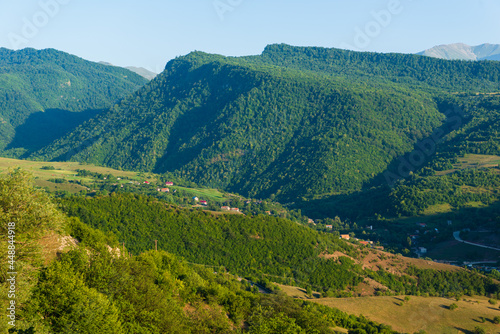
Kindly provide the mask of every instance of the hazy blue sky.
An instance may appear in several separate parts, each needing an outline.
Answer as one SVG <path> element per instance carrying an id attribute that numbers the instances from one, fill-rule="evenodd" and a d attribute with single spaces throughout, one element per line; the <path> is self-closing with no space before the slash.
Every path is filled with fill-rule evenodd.
<path id="1" fill-rule="evenodd" d="M 59 49 L 93 61 L 105 61 L 122 66 L 132 65 L 145 67 L 156 72 L 161 71 L 168 60 L 195 50 L 228 55 L 240 55 L 259 54 L 268 43 L 286 43 L 294 45 L 350 48 L 369 51 L 414 53 L 435 45 L 462 42 L 472 45 L 487 43 L 500 43 L 500 1 L 496 0 L 274 0 L 64 0 L 32 0 L 12 1 L 0 0 L 0 47 L 14 49 L 27 47 Z"/>

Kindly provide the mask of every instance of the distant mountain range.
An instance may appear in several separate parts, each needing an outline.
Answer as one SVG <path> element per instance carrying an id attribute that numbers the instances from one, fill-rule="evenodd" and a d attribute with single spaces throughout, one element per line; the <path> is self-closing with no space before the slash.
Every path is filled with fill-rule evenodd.
<path id="1" fill-rule="evenodd" d="M 436 46 L 427 50 L 417 53 L 419 55 L 423 55 L 431 57 L 452 60 L 493 60 L 500 61 L 500 44 L 483 44 L 476 46 L 471 46 L 461 43 L 456 43 L 454 44 L 442 45 Z"/>
<path id="2" fill-rule="evenodd" d="M 155 78 L 158 74 L 141 67 L 127 66 L 128 67 L 123 67 L 149 80 L 151 80 Z M 108 62 L 102 62 L 102 61 L 98 63 L 109 66 L 116 66 Z"/>

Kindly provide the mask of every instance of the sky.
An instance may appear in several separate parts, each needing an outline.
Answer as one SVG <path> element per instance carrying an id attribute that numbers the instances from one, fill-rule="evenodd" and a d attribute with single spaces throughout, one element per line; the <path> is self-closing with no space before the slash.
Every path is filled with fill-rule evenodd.
<path id="1" fill-rule="evenodd" d="M 169 60 L 196 50 L 232 56 L 253 55 L 260 54 L 266 45 L 276 43 L 285 43 L 298 46 L 316 46 L 340 48 L 362 51 L 415 53 L 437 45 L 461 42 L 470 45 L 486 43 L 500 44 L 500 1 L 496 0 L 288 0 L 67 0 L 32 0 L 14 1 L 0 0 L 0 47 L 15 49 L 30 47 L 38 49 L 52 48 L 67 52 L 92 61 L 104 61 L 119 66 L 140 66 L 157 73 L 161 72 Z"/>

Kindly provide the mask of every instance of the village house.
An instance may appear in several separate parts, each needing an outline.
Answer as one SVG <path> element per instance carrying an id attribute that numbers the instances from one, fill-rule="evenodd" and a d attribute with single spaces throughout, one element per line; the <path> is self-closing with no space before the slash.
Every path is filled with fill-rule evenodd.
<path id="1" fill-rule="evenodd" d="M 240 212 L 240 209 L 238 208 L 230 208 L 231 211 Z"/>
<path id="2" fill-rule="evenodd" d="M 200 201 L 199 200 L 199 198 L 195 196 L 196 197 L 191 198 L 196 202 Z"/>
<path id="3" fill-rule="evenodd" d="M 333 225 L 326 225 L 326 228 L 329 229 L 333 229 Z"/>
<path id="4" fill-rule="evenodd" d="M 221 209 L 222 210 L 230 211 L 228 210 L 232 209 L 228 206 L 222 206 Z"/>
<path id="5" fill-rule="evenodd" d="M 202 205 L 207 206 L 208 204 L 209 203 L 205 200 L 201 200 L 199 203 Z"/>
<path id="6" fill-rule="evenodd" d="M 350 240 L 350 238 L 349 234 L 343 234 L 339 237 L 341 237 L 341 239 Z"/>
<path id="7" fill-rule="evenodd" d="M 158 192 L 168 193 L 170 191 L 169 188 L 158 188 Z"/>
<path id="8" fill-rule="evenodd" d="M 173 186 L 175 184 L 172 182 L 166 182 L 165 185 L 169 186 Z"/>

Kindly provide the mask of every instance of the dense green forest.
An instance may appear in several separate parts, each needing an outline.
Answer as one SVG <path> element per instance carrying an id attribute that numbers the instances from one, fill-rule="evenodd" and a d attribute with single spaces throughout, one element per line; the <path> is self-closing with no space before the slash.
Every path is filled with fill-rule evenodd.
<path id="1" fill-rule="evenodd" d="M 443 130 L 442 136 L 456 135 L 455 116 L 450 110 L 478 108 L 466 100 L 470 93 L 498 91 L 500 65 L 496 62 L 448 61 L 413 55 L 364 53 L 333 49 L 292 47 L 287 45 L 269 45 L 260 56 L 242 57 L 226 57 L 196 52 L 170 61 L 162 74 L 145 87 L 104 113 L 87 122 L 71 133 L 39 151 L 30 157 L 47 160 L 63 160 L 69 158 L 113 167 L 162 173 L 169 172 L 199 184 L 257 198 L 275 198 L 283 203 L 309 201 L 353 192 L 387 183 L 381 175 L 402 157 L 411 152 L 416 144 Z M 479 110 L 473 119 L 483 118 Z M 459 128 L 471 120 L 464 119 Z M 491 104 L 482 109 L 494 108 Z"/>
<path id="2" fill-rule="evenodd" d="M 326 231 L 333 220 L 337 231 L 359 234 L 397 250 L 410 252 L 412 245 L 406 240 L 415 230 L 412 225 L 402 228 L 397 219 L 439 213 L 433 226 L 444 233 L 421 238 L 428 242 L 452 238 L 451 228 L 470 228 L 471 223 L 498 232 L 498 163 L 481 164 L 481 156 L 500 156 L 499 120 L 500 102 L 498 73 L 500 68 L 499 62 L 449 61 L 413 55 L 371 53 L 309 47 L 305 48 L 271 44 L 259 56 L 227 57 L 197 52 L 172 60 L 155 80 L 103 111 L 71 112 L 52 110 L 34 114 L 15 130 L 17 134 L 10 147 L 31 148 L 12 151 L 34 159 L 63 161 L 75 160 L 137 171 L 154 171 L 168 178 L 239 194 L 245 197 L 281 202 L 301 222 L 303 213 L 317 221 L 316 229 Z M 58 57 L 64 58 L 64 68 L 94 68 L 82 60 L 53 50 L 13 52 L 3 50 L 12 67 L 26 59 L 36 68 L 42 68 Z M 174 204 L 189 205 L 188 193 L 180 192 L 174 196 L 156 194 Z M 64 98 L 56 107 L 78 110 L 80 101 L 91 101 L 76 97 L 73 106 Z M 246 213 L 263 213 L 270 210 L 265 203 L 259 206 L 248 206 Z M 100 195 L 121 191 L 116 184 L 103 184 Z M 35 138 L 29 135 L 42 124 L 52 129 Z M 104 101 L 103 96 L 85 91 L 96 98 L 94 107 Z M 129 187 L 125 190 L 148 195 L 153 193 Z M 230 204 L 242 207 L 244 202 L 236 200 Z M 211 201 L 213 210 L 222 203 Z M 376 231 L 367 230 L 364 226 L 375 226 Z M 99 81 L 99 93 L 106 92 Z M 78 127 L 69 134 L 65 134 L 70 127 Z M 447 220 L 454 221 L 453 227 L 448 227 Z"/>
<path id="3" fill-rule="evenodd" d="M 148 85 L 108 111 L 86 123 L 70 134 L 32 156 L 38 159 L 61 160 L 71 155 L 71 159 L 135 170 L 162 172 L 168 171 L 200 184 L 223 189 L 250 197 L 275 197 L 283 202 L 292 202 L 298 199 L 359 189 L 376 175 L 384 171 L 393 159 L 411 150 L 416 141 L 430 135 L 433 129 L 440 125 L 444 117 L 435 98 L 435 93 L 382 79 L 364 82 L 326 72 L 311 71 L 306 64 L 300 70 L 287 65 L 277 66 L 250 58 L 228 58 L 196 52 L 169 62 L 164 72 Z"/>
<path id="4" fill-rule="evenodd" d="M 491 280 L 475 272 L 463 271 L 445 273 L 411 268 L 403 275 L 393 275 L 382 269 L 375 272 L 363 268 L 354 261 L 362 257 L 361 249 L 339 239 L 338 234 L 318 232 L 288 220 L 268 216 L 218 215 L 194 209 L 188 210 L 169 205 L 155 198 L 128 194 L 112 194 L 104 197 L 86 198 L 81 196 L 62 199 L 62 208 L 69 216 L 77 217 L 87 224 L 107 233 L 111 232 L 135 254 L 154 248 L 154 241 L 158 240 L 159 248 L 184 258 L 189 262 L 208 265 L 256 280 L 269 281 L 311 288 L 334 295 L 349 295 L 348 289 L 357 286 L 367 276 L 388 287 L 385 293 L 446 296 L 457 293 L 464 293 L 486 295 L 500 293 L 499 286 Z M 333 253 L 338 250 L 347 256 L 326 260 L 321 254 Z M 446 275 L 453 284 L 444 286 L 441 275 Z"/>
<path id="5" fill-rule="evenodd" d="M 274 44 L 266 47 L 261 56 L 247 57 L 248 60 L 257 64 L 263 64 L 302 70 L 344 77 L 365 84 L 372 82 L 390 82 L 409 87 L 428 90 L 435 89 L 452 92 L 462 91 L 469 92 L 483 92 L 498 91 L 500 87 L 500 64 L 495 61 L 483 61 L 479 62 L 463 61 L 452 61 L 409 54 L 360 52 L 330 48 L 314 47 L 299 47 L 282 44 Z"/>
<path id="6" fill-rule="evenodd" d="M 465 94 L 452 98 L 442 107 L 451 111 L 450 123 L 440 128 L 439 136 L 432 136 L 416 144 L 413 151 L 401 157 L 389 166 L 385 172 L 378 175 L 373 182 L 362 191 L 327 197 L 299 205 L 302 210 L 317 217 L 337 215 L 357 219 L 378 216 L 392 217 L 399 216 L 413 216 L 422 214 L 430 207 L 437 204 L 449 204 L 454 210 L 464 208 L 474 202 L 487 207 L 499 199 L 497 190 L 499 185 L 498 162 L 494 157 L 491 164 L 482 164 L 481 159 L 500 155 L 500 141 L 497 124 L 500 120 L 500 95 Z M 417 164 L 410 164 L 411 156 L 415 152 L 426 157 Z M 496 218 L 499 214 L 490 214 L 487 218 Z M 426 154 L 426 148 L 433 151 Z"/>
<path id="7" fill-rule="evenodd" d="M 396 333 L 387 326 L 331 308 L 300 300 L 294 300 L 280 293 L 262 294 L 247 281 L 240 282 L 237 277 L 221 272 L 215 273 L 213 268 L 191 264 L 176 256 L 163 251 L 149 251 L 131 256 L 120 247 L 116 236 L 96 230 L 74 218 L 68 218 L 58 210 L 46 193 L 34 188 L 27 173 L 15 169 L 0 179 L 0 228 L 3 235 L 13 236 L 15 243 L 9 243 L 10 238 L 1 239 L 1 261 L 0 290 L 1 316 L 9 321 L 0 322 L 1 333 L 145 333 L 298 333 L 335 333 L 335 327 L 347 329 L 351 333 Z M 64 249 L 50 251 L 44 247 L 49 238 L 68 238 L 68 234 L 77 239 L 79 243 Z M 10 272 L 13 266 L 17 272 L 14 291 Z M 15 298 L 11 296 L 12 290 L 16 294 Z M 7 247 L 14 244 L 15 248 Z"/>
<path id="8" fill-rule="evenodd" d="M 0 48 L 0 150 L 5 151 L 1 154 L 18 157 L 24 156 L 48 144 L 97 114 L 98 110 L 110 107 L 115 102 L 143 86 L 147 80 L 128 70 L 94 63 L 66 53 L 51 49 L 42 50 L 26 49 L 16 51 Z"/>
<path id="9" fill-rule="evenodd" d="M 169 205 L 152 197 L 146 197 L 129 194 L 113 194 L 109 196 L 94 198 L 73 197 L 62 200 L 62 208 L 70 216 L 75 216 L 91 226 L 116 235 L 132 253 L 137 254 L 154 248 L 154 240 L 158 240 L 158 247 L 171 253 L 182 256 L 191 262 L 224 267 L 231 272 L 246 276 L 264 273 L 278 278 L 284 282 L 309 284 L 321 289 L 343 290 L 360 282 L 360 278 L 353 272 L 354 264 L 346 258 L 339 262 L 322 260 L 319 255 L 328 249 L 330 251 L 340 250 L 353 256 L 356 252 L 352 247 L 340 241 L 331 234 L 320 234 L 309 228 L 287 220 L 261 215 L 253 217 L 227 214 L 217 215 L 194 209 L 188 210 Z"/>

